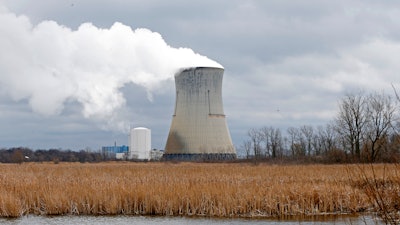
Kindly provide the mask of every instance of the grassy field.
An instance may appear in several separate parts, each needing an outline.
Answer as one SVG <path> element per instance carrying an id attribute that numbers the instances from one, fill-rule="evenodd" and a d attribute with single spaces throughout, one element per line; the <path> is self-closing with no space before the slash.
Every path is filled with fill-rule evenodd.
<path id="1" fill-rule="evenodd" d="M 367 183 L 374 178 L 382 183 L 398 184 L 400 170 L 394 165 L 374 165 L 372 170 L 370 165 L 277 165 L 234 163 L 229 164 L 225 163 L 142 163 L 113 162 L 94 164 L 68 163 L 53 164 L 47 163 L 0 164 L 0 217 L 18 217 L 26 214 L 49 215 L 80 214 L 89 215 L 152 215 L 238 217 L 280 217 L 354 213 L 374 210 L 374 205 L 368 193 Z"/>

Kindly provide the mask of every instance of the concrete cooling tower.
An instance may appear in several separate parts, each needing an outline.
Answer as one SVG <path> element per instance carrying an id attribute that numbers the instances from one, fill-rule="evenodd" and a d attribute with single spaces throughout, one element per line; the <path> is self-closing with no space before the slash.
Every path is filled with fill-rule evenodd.
<path id="1" fill-rule="evenodd" d="M 224 71 L 222 68 L 202 67 L 196 67 L 183 70 L 175 75 L 176 95 L 176 100 L 174 113 L 167 141 L 163 158 L 166 160 L 185 160 L 192 161 L 215 160 L 228 160 L 236 158 L 236 154 L 227 125 L 223 109 L 222 96 L 222 80 Z"/>

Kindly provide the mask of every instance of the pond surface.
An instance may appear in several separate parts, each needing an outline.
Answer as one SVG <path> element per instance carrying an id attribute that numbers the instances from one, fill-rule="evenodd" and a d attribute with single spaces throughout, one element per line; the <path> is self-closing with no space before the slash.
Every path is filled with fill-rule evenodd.
<path id="1" fill-rule="evenodd" d="M 323 220 L 320 219 L 316 220 L 290 220 L 280 221 L 276 220 L 238 219 L 222 219 L 200 218 L 170 217 L 154 217 L 132 216 L 116 216 L 112 217 L 106 216 L 59 216 L 55 217 L 33 216 L 25 216 L 17 219 L 8 219 L 0 218 L 0 224 L 11 225 L 57 225 L 61 224 L 68 225 L 74 225 L 78 224 L 83 225 L 107 225 L 111 224 L 120 225 L 129 225 L 133 224 L 138 225 L 156 224 L 165 225 L 237 225 L 241 224 L 252 225 L 259 225 L 263 224 L 272 225 L 315 225 L 319 224 L 324 225 L 371 225 L 382 224 L 384 223 L 379 223 L 371 217 L 347 217 L 331 218 Z"/>

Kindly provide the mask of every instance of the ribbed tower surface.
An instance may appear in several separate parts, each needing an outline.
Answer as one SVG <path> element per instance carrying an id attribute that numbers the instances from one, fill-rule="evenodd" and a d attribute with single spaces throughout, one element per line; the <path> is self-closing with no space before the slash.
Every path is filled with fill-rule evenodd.
<path id="1" fill-rule="evenodd" d="M 222 80 L 224 71 L 222 68 L 202 67 L 196 67 L 183 70 L 175 75 L 176 95 L 176 101 L 174 113 L 167 141 L 163 158 L 167 160 L 227 160 L 236 158 L 236 154 L 227 125 L 222 102 Z"/>

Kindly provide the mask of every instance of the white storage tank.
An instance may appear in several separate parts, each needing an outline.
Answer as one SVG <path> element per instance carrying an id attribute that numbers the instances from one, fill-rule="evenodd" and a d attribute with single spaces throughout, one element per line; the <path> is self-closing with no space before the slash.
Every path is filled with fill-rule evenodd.
<path id="1" fill-rule="evenodd" d="M 130 134 L 129 145 L 129 159 L 149 160 L 150 158 L 151 146 L 151 130 L 147 128 L 142 127 L 139 127 L 131 129 Z"/>

